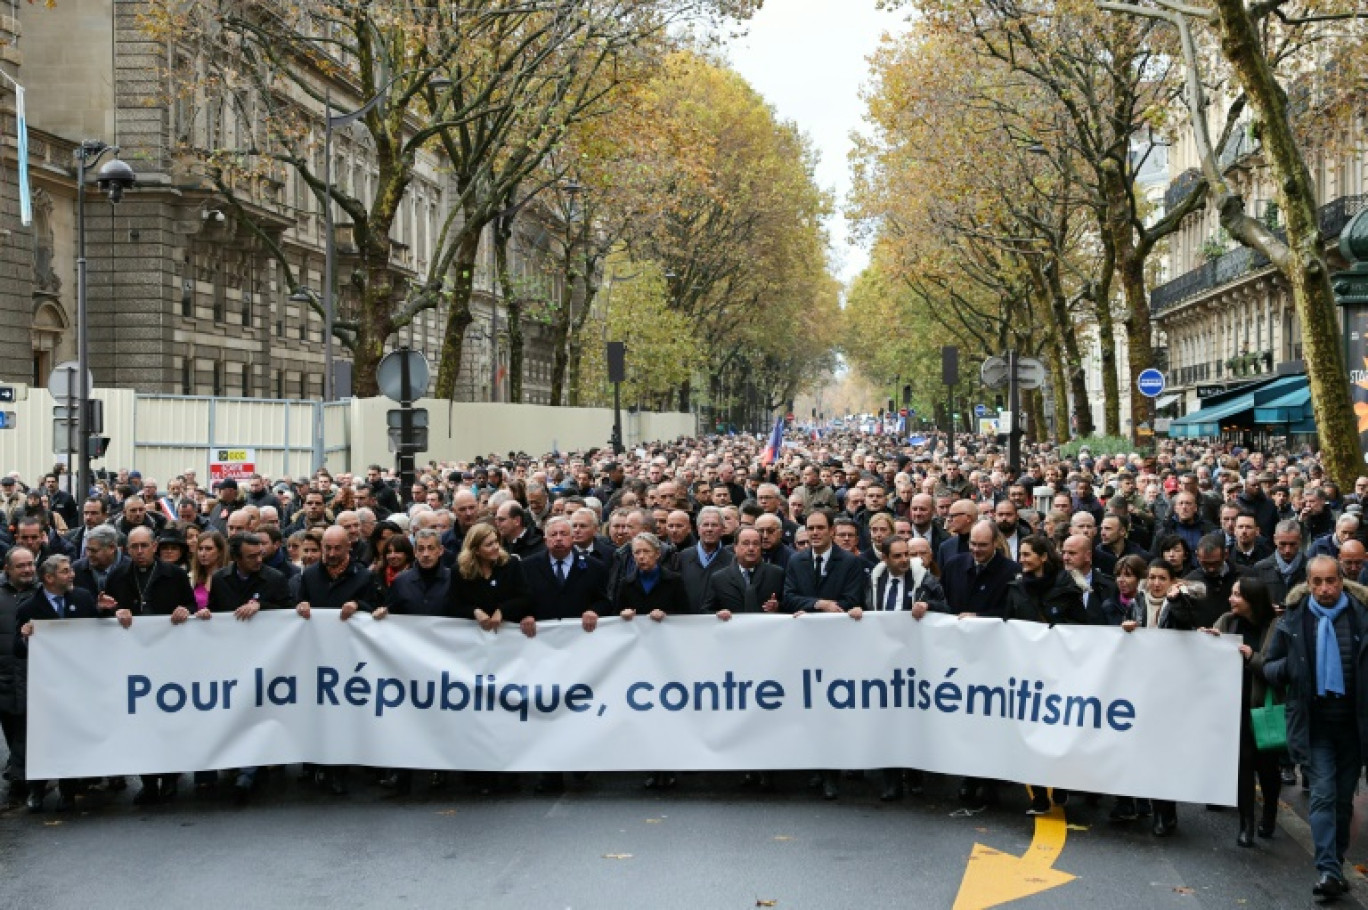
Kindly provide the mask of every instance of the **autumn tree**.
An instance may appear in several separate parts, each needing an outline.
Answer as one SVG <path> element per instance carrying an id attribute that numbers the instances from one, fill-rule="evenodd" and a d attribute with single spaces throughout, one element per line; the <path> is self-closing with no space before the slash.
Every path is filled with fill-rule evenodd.
<path id="1" fill-rule="evenodd" d="M 358 301 L 354 318 L 336 320 L 337 336 L 353 351 L 357 393 L 375 394 L 374 370 L 391 335 L 425 309 L 442 308 L 446 328 L 436 387 L 442 396 L 453 393 L 465 328 L 472 322 L 470 303 L 479 248 L 486 228 L 497 219 L 572 123 L 602 111 L 619 79 L 647 64 L 676 23 L 749 13 L 750 0 L 495 0 L 339 3 L 332 0 L 293 0 L 265 7 L 253 0 L 214 0 L 204 3 L 152 0 L 145 22 L 150 35 L 172 48 L 170 82 L 176 102 L 230 111 L 244 139 L 231 148 L 187 141 L 183 156 L 238 212 L 271 251 L 292 290 L 301 287 L 279 227 L 253 217 L 264 187 L 290 169 L 319 201 L 340 211 L 356 265 L 338 278 L 338 289 L 349 289 Z M 436 232 L 426 274 L 412 277 L 395 267 L 393 230 L 422 155 L 437 155 L 448 175 L 446 217 Z M 325 178 L 319 155 L 321 111 L 338 111 L 344 103 L 365 110 L 358 122 L 376 168 L 368 190 Z"/>
<path id="2" fill-rule="evenodd" d="M 1320 231 L 1316 190 L 1304 153 L 1305 140 L 1297 128 L 1286 83 L 1338 59 L 1340 72 L 1353 72 L 1353 56 L 1362 52 L 1362 30 L 1343 27 L 1365 15 L 1355 5 L 1323 2 L 1216 0 L 1209 6 L 1158 0 L 1151 3 L 1099 3 L 1101 9 L 1125 14 L 1118 19 L 1167 25 L 1178 35 L 1186 74 L 1184 95 L 1206 187 L 1224 229 L 1241 244 L 1265 255 L 1287 282 L 1301 326 L 1304 357 L 1323 460 L 1330 475 L 1342 481 L 1359 474 L 1362 465 L 1324 239 Z M 1206 84 L 1212 64 L 1225 66 L 1239 93 L 1232 106 L 1247 105 L 1253 114 L 1267 169 L 1285 224 L 1285 238 L 1249 211 L 1219 162 L 1220 141 L 1213 142 Z M 1347 98 L 1361 98 L 1361 85 L 1340 82 L 1340 107 Z M 1214 36 L 1220 56 L 1201 54 L 1201 38 Z M 1320 104 L 1312 116 L 1322 119 L 1327 112 Z M 1326 29 L 1338 23 L 1338 33 Z"/>

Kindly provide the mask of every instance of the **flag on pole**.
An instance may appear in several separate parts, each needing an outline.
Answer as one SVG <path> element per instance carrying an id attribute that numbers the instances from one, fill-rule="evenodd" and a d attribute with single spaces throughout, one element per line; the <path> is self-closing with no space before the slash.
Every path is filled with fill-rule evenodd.
<path id="1" fill-rule="evenodd" d="M 29 227 L 32 223 L 32 207 L 29 177 L 28 160 L 29 154 L 25 107 L 25 89 L 16 84 L 17 158 L 18 184 L 21 224 Z"/>
<path id="2" fill-rule="evenodd" d="M 776 420 L 769 440 L 761 456 L 761 463 L 765 465 L 771 465 L 777 460 L 782 446 L 784 418 L 781 414 Z"/>

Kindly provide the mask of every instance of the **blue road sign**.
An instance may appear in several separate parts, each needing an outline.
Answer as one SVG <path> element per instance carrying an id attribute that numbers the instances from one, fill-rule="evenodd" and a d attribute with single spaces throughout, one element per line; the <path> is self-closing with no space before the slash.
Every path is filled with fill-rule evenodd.
<path id="1" fill-rule="evenodd" d="M 976 417 L 982 417 L 986 416 L 988 412 L 987 407 L 983 404 L 976 404 L 974 411 Z"/>
<path id="2" fill-rule="evenodd" d="M 1151 398 L 1156 398 L 1163 392 L 1166 386 L 1166 381 L 1162 372 L 1156 369 L 1151 368 L 1143 371 L 1137 378 L 1137 387 L 1141 394 Z"/>

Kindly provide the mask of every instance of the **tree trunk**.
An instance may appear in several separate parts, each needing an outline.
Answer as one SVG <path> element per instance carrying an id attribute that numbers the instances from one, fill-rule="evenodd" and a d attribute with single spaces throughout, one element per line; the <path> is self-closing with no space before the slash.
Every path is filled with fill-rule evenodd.
<path id="1" fill-rule="evenodd" d="M 1067 302 L 1061 294 L 1051 293 L 1051 309 L 1055 324 L 1055 332 L 1063 357 L 1064 376 L 1074 400 L 1074 413 L 1077 417 L 1076 435 L 1087 437 L 1092 434 L 1094 429 L 1091 405 L 1088 395 L 1076 336 L 1068 311 Z M 1067 422 L 1070 416 L 1066 407 L 1063 417 Z"/>
<path id="2" fill-rule="evenodd" d="M 1056 331 L 1052 340 L 1052 355 L 1048 359 L 1051 376 L 1051 385 L 1054 398 L 1055 429 L 1056 443 L 1063 444 L 1072 437 L 1069 415 L 1068 398 L 1068 382 L 1065 363 L 1066 355 Z"/>
<path id="3" fill-rule="evenodd" d="M 1363 466 L 1333 294 L 1319 227 L 1314 186 L 1287 115 L 1287 100 L 1261 47 L 1259 31 L 1243 0 L 1216 0 L 1222 50 L 1263 129 L 1264 151 L 1286 220 L 1288 254 L 1282 263 L 1271 257 L 1291 287 L 1294 305 L 1302 325 L 1303 351 L 1320 445 L 1321 457 L 1327 476 L 1344 484 L 1351 483 Z M 1242 201 L 1234 197 L 1221 203 L 1221 221 L 1230 231 L 1245 216 Z"/>
<path id="4" fill-rule="evenodd" d="M 473 290 L 475 270 L 480 241 L 480 231 L 466 231 L 457 241 L 456 253 L 450 273 L 450 279 L 453 283 L 452 294 L 439 362 L 436 396 L 453 400 L 461 369 L 464 334 L 473 320 L 470 305 Z"/>
<path id="5" fill-rule="evenodd" d="M 508 328 L 509 363 L 508 378 L 510 403 L 520 404 L 523 400 L 523 356 L 522 309 L 509 270 L 508 248 L 511 237 L 511 219 L 507 219 L 510 224 L 496 226 L 494 233 L 494 258 L 500 293 L 505 308 Z"/>
<path id="6" fill-rule="evenodd" d="M 1102 170 L 1107 218 L 1105 227 L 1120 279 L 1127 313 L 1123 321 L 1127 334 L 1127 345 L 1131 423 L 1130 438 L 1134 443 L 1141 414 L 1146 414 L 1146 402 L 1138 387 L 1138 374 L 1153 366 L 1152 324 L 1143 270 L 1148 251 L 1137 246 L 1134 234 L 1130 198 L 1125 182 L 1125 167 L 1109 159 Z M 1115 375 L 1114 360 L 1111 369 L 1105 371 Z M 1114 435 L 1109 421 L 1107 435 Z"/>

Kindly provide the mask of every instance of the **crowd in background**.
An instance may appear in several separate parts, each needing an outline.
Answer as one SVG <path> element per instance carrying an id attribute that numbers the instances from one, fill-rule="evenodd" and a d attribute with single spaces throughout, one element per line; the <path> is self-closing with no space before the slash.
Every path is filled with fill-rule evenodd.
<path id="1" fill-rule="evenodd" d="M 26 641 L 48 620 L 105 616 L 125 626 L 149 616 L 190 623 L 226 613 L 247 621 L 259 610 L 336 610 L 344 621 L 364 612 L 373 622 L 394 614 L 445 616 L 532 636 L 541 623 L 574 621 L 591 633 L 602 615 L 661 622 L 673 615 L 832 612 L 903 611 L 916 621 L 930 611 L 968 617 L 1115 627 L 1119 635 L 1150 628 L 1238 635 L 1244 663 L 1237 844 L 1274 836 L 1280 788 L 1301 781 L 1308 794 L 1321 899 L 1340 896 L 1353 796 L 1368 734 L 1368 591 L 1365 587 L 1367 476 L 1352 479 L 1352 489 L 1325 475 L 1315 454 L 1169 443 L 1152 454 L 1062 456 L 1047 447 L 1027 451 L 1019 472 L 991 442 L 970 436 L 952 453 L 939 437 L 914 448 L 893 437 L 850 433 L 790 438 L 777 455 L 749 436 L 682 439 L 624 453 L 510 454 L 422 468 L 408 490 L 388 470 L 205 482 L 193 469 L 162 482 L 129 469 L 100 479 L 87 496 L 72 497 L 61 475 L 1 478 L 0 722 L 9 751 L 7 801 L 39 813 L 54 788 L 60 811 L 97 792 L 123 790 L 124 779 L 43 782 L 24 779 Z M 810 787 L 836 800 L 846 776 L 874 779 L 884 801 L 922 791 L 924 774 L 912 768 L 813 774 Z M 1119 825 L 1147 818 L 1155 836 L 1171 836 L 1179 825 L 1174 804 L 1118 796 L 1108 816 Z M 1269 693 L 1287 712 L 1287 749 L 1259 750 L 1248 717 Z M 258 785 L 258 768 L 193 773 L 196 791 L 225 791 L 245 803 Z M 145 776 L 134 801 L 145 806 L 176 797 L 181 775 Z M 972 810 L 999 803 L 1001 782 L 965 779 L 957 795 Z M 348 769 L 305 767 L 299 780 L 341 795 L 351 784 Z M 1069 802 L 1071 793 L 1032 786 L 1027 812 L 1040 815 Z M 412 769 L 371 769 L 374 782 L 404 794 L 415 786 Z M 520 786 L 511 775 L 471 773 L 467 784 L 482 793 Z M 741 786 L 770 791 L 777 775 L 760 771 L 743 775 Z M 678 774 L 660 770 L 645 780 L 651 789 L 676 787 Z M 545 773 L 532 784 L 539 792 L 563 790 L 563 776 Z M 446 772 L 423 772 L 428 787 L 447 786 Z"/>

